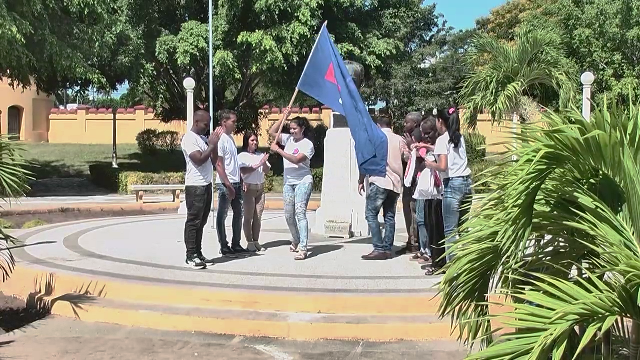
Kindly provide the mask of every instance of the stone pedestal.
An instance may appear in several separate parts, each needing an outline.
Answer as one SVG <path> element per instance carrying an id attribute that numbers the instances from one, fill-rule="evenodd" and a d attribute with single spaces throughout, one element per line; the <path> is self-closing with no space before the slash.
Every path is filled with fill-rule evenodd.
<path id="1" fill-rule="evenodd" d="M 183 198 L 183 200 L 180 201 L 180 205 L 178 210 L 178 214 L 181 215 L 186 215 L 187 213 L 186 203 Z"/>
<path id="2" fill-rule="evenodd" d="M 368 227 L 364 216 L 365 206 L 365 197 L 358 194 L 358 180 L 359 174 L 353 141 L 349 128 L 332 128 L 327 131 L 325 140 L 323 178 L 320 208 L 316 211 L 316 220 L 312 232 L 326 236 L 347 237 L 368 235 Z"/>

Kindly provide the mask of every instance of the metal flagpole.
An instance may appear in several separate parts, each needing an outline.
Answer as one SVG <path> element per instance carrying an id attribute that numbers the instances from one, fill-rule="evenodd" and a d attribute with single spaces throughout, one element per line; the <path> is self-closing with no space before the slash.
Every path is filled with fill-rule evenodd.
<path id="1" fill-rule="evenodd" d="M 209 22 L 208 26 L 209 34 L 209 77 L 209 104 L 210 114 L 212 118 L 210 125 L 210 133 L 213 133 L 215 127 L 214 122 L 214 116 L 213 87 L 213 33 L 212 29 L 213 15 L 213 0 L 209 0 L 208 4 L 209 6 Z M 212 229 L 215 229 L 215 211 L 214 190 L 212 187 L 212 203 L 211 205 Z"/>

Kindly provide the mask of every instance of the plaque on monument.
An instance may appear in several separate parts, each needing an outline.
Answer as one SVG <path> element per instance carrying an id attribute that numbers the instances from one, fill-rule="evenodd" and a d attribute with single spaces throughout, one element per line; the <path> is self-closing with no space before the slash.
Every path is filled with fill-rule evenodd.
<path id="1" fill-rule="evenodd" d="M 347 128 L 348 124 L 345 116 L 336 112 L 332 112 L 332 117 L 331 128 Z"/>

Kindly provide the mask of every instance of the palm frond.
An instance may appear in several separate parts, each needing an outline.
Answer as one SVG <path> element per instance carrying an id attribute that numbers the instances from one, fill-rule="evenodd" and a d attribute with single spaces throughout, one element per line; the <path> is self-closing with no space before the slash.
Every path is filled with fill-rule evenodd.
<path id="1" fill-rule="evenodd" d="M 519 31 L 516 43 L 505 43 L 487 34 L 480 34 L 473 39 L 471 50 L 467 53 L 467 61 L 472 70 L 462 83 L 459 102 L 474 115 L 487 109 L 494 122 L 500 122 L 513 113 L 521 113 L 520 100 L 522 96 L 531 96 L 550 90 L 557 94 L 561 104 L 568 104 L 575 93 L 575 86 L 566 74 L 571 68 L 558 39 L 542 31 Z M 473 127 L 474 122 L 469 122 L 469 126 Z"/>
<path id="2" fill-rule="evenodd" d="M 570 351 L 572 356 L 595 329 L 599 332 L 609 329 L 613 315 L 635 317 L 638 310 L 637 298 L 640 280 L 640 242 L 638 238 L 640 191 L 638 145 L 640 114 L 638 104 L 626 108 L 604 105 L 596 108 L 590 121 L 584 119 L 576 107 L 559 113 L 547 112 L 539 123 L 527 123 L 514 135 L 517 145 L 504 154 L 504 161 L 486 176 L 492 183 L 493 192 L 478 198 L 460 237 L 450 250 L 457 255 L 448 265 L 440 286 L 441 297 L 440 315 L 450 317 L 461 339 L 467 343 L 479 342 L 484 349 L 491 344 L 494 331 L 491 326 L 488 301 L 491 294 L 508 295 L 514 303 L 518 317 L 531 316 L 532 308 L 522 308 L 521 304 L 547 304 L 536 297 L 536 291 L 547 297 L 557 296 L 557 290 L 543 289 L 550 284 L 573 286 L 587 289 L 585 280 L 576 278 L 576 268 L 587 268 L 601 283 L 595 288 L 605 297 L 615 296 L 624 306 L 625 314 L 619 313 L 620 307 L 608 309 L 607 327 L 593 319 L 600 327 L 593 327 L 582 318 L 577 323 L 586 324 L 586 333 L 574 334 L 567 330 L 545 333 L 554 322 L 534 326 L 531 320 L 509 323 L 518 330 L 517 334 L 499 338 L 501 342 L 491 345 L 484 354 L 484 359 L 531 358 L 531 354 L 548 355 L 558 359 Z M 627 292 L 610 295 L 619 282 L 625 284 Z M 506 352 L 506 348 L 514 344 L 528 351 Z M 567 306 L 576 299 L 565 298 L 558 300 Z M 510 161 L 511 155 L 516 155 L 517 161 Z M 549 307 L 548 312 L 557 311 Z"/>

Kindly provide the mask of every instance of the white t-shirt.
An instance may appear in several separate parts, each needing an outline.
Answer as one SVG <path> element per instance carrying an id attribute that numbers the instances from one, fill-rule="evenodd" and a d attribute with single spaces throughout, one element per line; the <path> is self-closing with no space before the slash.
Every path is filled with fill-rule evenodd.
<path id="1" fill-rule="evenodd" d="M 417 182 L 415 190 L 413 197 L 415 199 L 437 199 L 441 198 L 442 192 L 442 186 L 441 181 L 436 181 L 437 172 L 427 168 L 422 171 L 419 176 Z M 436 162 L 437 160 L 432 151 L 425 154 L 426 159 L 430 161 Z"/>
<path id="2" fill-rule="evenodd" d="M 442 179 L 446 178 L 467 176 L 471 174 L 471 171 L 468 166 L 465 142 L 464 137 L 461 136 L 458 148 L 454 148 L 453 144 L 449 142 L 450 138 L 447 132 L 437 138 L 433 155 L 439 156 L 438 155 L 446 154 L 448 159 L 448 167 L 447 171 L 441 173 Z"/>
<path id="3" fill-rule="evenodd" d="M 281 142 L 285 147 L 284 152 L 288 154 L 296 155 L 301 153 L 305 155 L 307 159 L 301 163 L 295 164 L 283 158 L 284 170 L 284 184 L 293 185 L 301 183 L 312 182 L 313 180 L 310 168 L 310 160 L 314 154 L 314 147 L 312 142 L 305 138 L 296 142 L 290 134 L 281 134 Z"/>
<path id="4" fill-rule="evenodd" d="M 238 155 L 238 160 L 240 168 L 245 167 L 252 167 L 259 163 L 264 156 L 264 153 L 257 152 L 255 153 L 243 152 Z M 264 183 L 265 177 L 262 166 L 261 166 L 252 172 L 246 175 L 242 175 L 244 182 L 248 184 L 260 184 Z M 267 162 L 266 162 L 267 166 L 271 165 Z"/>
<path id="5" fill-rule="evenodd" d="M 213 165 L 210 160 L 205 161 L 202 165 L 196 166 L 192 161 L 189 156 L 192 152 L 199 150 L 202 152 L 206 151 L 208 147 L 207 140 L 204 136 L 199 135 L 189 130 L 183 135 L 181 142 L 182 151 L 186 162 L 185 185 L 190 186 L 204 186 L 210 184 L 213 178 Z"/>
<path id="6" fill-rule="evenodd" d="M 240 183 L 240 173 L 238 159 L 237 148 L 231 135 L 225 134 L 221 135 L 218 145 L 218 156 L 224 159 L 225 172 L 230 183 Z M 221 184 L 222 180 L 220 176 L 216 176 L 216 184 Z"/>

